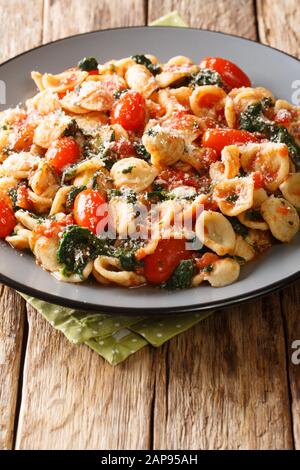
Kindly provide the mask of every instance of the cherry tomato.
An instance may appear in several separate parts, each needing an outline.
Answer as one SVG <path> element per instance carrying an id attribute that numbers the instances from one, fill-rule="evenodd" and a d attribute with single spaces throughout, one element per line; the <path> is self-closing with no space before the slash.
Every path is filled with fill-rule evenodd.
<path id="1" fill-rule="evenodd" d="M 52 238 L 58 235 L 66 226 L 70 225 L 74 225 L 74 221 L 73 216 L 69 214 L 59 221 L 47 219 L 44 223 L 39 224 L 34 230 L 34 234 L 44 236 L 48 238 Z"/>
<path id="2" fill-rule="evenodd" d="M 115 142 L 112 146 L 112 151 L 116 153 L 119 159 L 120 158 L 125 158 L 131 156 L 135 156 L 136 154 L 134 147 L 130 140 L 123 138 L 119 139 L 121 140 Z"/>
<path id="3" fill-rule="evenodd" d="M 46 158 L 50 164 L 50 165 L 54 167 L 57 173 L 61 173 L 65 166 L 75 163 L 78 159 L 80 155 L 80 147 L 73 137 L 62 137 L 52 142 L 49 148 L 46 153 Z"/>
<path id="4" fill-rule="evenodd" d="M 17 200 L 16 202 L 18 207 L 25 210 L 31 210 L 32 206 L 32 203 L 28 195 L 28 187 L 24 184 L 22 184 L 18 186 L 17 191 Z"/>
<path id="5" fill-rule="evenodd" d="M 195 187 L 196 189 L 202 187 L 203 183 L 201 179 L 198 175 L 192 173 L 188 173 L 178 168 L 168 167 L 159 174 L 158 182 L 170 190 L 182 185 Z"/>
<path id="6" fill-rule="evenodd" d="M 284 126 L 288 126 L 290 123 L 292 119 L 292 115 L 291 112 L 285 109 L 280 109 L 276 114 L 274 117 L 274 119 L 276 123 Z"/>
<path id="7" fill-rule="evenodd" d="M 214 71 L 219 73 L 225 85 L 230 89 L 244 87 L 251 87 L 251 82 L 248 76 L 236 65 L 228 60 L 221 58 L 211 57 L 207 57 L 202 60 L 200 64 L 199 63 L 200 68 L 207 68 Z"/>
<path id="8" fill-rule="evenodd" d="M 17 132 L 16 139 L 13 145 L 13 150 L 17 151 L 28 151 L 30 148 L 33 142 L 34 130 L 34 126 L 31 124 L 23 124 L 18 128 Z"/>
<path id="9" fill-rule="evenodd" d="M 211 264 L 219 259 L 219 258 L 216 254 L 208 252 L 206 253 L 204 253 L 201 258 L 196 261 L 196 265 L 199 270 L 203 270 L 204 269 Z"/>
<path id="10" fill-rule="evenodd" d="M 0 193 L 0 238 L 4 238 L 10 235 L 14 228 L 17 222 L 13 211 L 11 205 L 9 198 L 5 193 L 1 192 Z"/>
<path id="11" fill-rule="evenodd" d="M 87 72 L 89 73 L 87 74 L 92 75 L 99 75 L 99 70 L 98 69 L 94 69 Z"/>
<path id="12" fill-rule="evenodd" d="M 107 222 L 108 213 L 103 206 L 106 202 L 105 198 L 97 190 L 87 189 L 77 195 L 75 199 L 74 206 L 74 218 L 76 223 L 81 226 L 87 228 L 92 232 L 96 234 L 103 230 Z"/>
<path id="13" fill-rule="evenodd" d="M 258 142 L 258 138 L 251 133 L 247 131 L 234 129 L 223 129 L 218 128 L 208 130 L 203 134 L 202 141 L 202 146 L 214 149 L 220 156 L 222 149 L 226 146 L 234 144 L 242 144 L 250 142 Z"/>
<path id="14" fill-rule="evenodd" d="M 145 123 L 146 113 L 145 109 L 146 105 L 145 101 L 143 97 L 140 93 L 131 90 L 125 93 L 117 100 L 113 106 L 111 114 L 111 123 L 114 124 L 114 123 L 119 124 L 125 129 L 129 131 L 134 131 L 141 130 Z"/>
<path id="15" fill-rule="evenodd" d="M 159 284 L 168 280 L 181 260 L 190 259 L 194 252 L 185 248 L 186 240 L 182 239 L 161 239 L 154 253 L 144 258 L 144 274 L 147 280 L 152 284 Z"/>
<path id="16" fill-rule="evenodd" d="M 253 173 L 252 176 L 254 183 L 254 187 L 255 189 L 259 189 L 264 187 L 264 179 L 263 174 L 259 171 L 257 171 Z"/>

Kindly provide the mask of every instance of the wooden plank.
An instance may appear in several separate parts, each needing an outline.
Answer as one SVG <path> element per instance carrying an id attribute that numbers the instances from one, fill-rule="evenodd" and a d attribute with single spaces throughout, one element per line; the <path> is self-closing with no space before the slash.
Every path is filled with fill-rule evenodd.
<path id="1" fill-rule="evenodd" d="M 220 31 L 235 34 L 249 38 L 254 38 L 256 33 L 254 12 L 252 0 L 232 0 L 229 2 L 226 0 L 160 0 L 149 0 L 149 13 L 148 18 L 150 22 L 176 9 L 189 26 L 194 27 Z"/>
<path id="2" fill-rule="evenodd" d="M 149 447 L 151 434 L 150 419 L 153 394 L 153 353 L 146 347 L 119 366 L 114 368 L 87 347 L 70 344 L 60 333 L 56 331 L 33 309 L 29 307 L 29 338 L 25 365 L 23 393 L 16 447 L 18 449 L 148 449 Z"/>
<path id="3" fill-rule="evenodd" d="M 300 327 L 299 316 L 300 294 L 300 282 L 297 283 L 283 291 L 282 300 L 282 308 L 286 324 L 287 346 L 287 361 L 289 372 L 289 379 L 292 407 L 292 419 L 295 449 L 300 450 L 300 367 L 299 360 L 300 356 L 299 352 L 300 344 Z M 293 353 L 297 356 L 293 358 Z"/>
<path id="4" fill-rule="evenodd" d="M 205 320 L 193 329 L 173 340 L 160 351 L 160 358 L 157 362 L 157 373 L 154 422 L 154 449 L 161 449 L 216 449 L 249 448 L 260 449 L 293 448 L 286 368 L 285 346 L 279 296 L 275 294 L 262 301 L 255 301 L 239 308 L 234 308 Z M 255 16 L 252 1 L 196 1 L 149 0 L 149 22 L 159 16 L 175 8 L 191 26 L 213 29 L 244 36 L 252 39 L 256 38 Z"/>
<path id="5" fill-rule="evenodd" d="M 153 394 L 153 350 L 144 349 L 115 369 L 85 346 L 74 346 L 42 319 L 33 309 L 29 307 L 29 335 L 24 374 L 23 391 L 16 445 L 16 449 L 135 449 L 149 449 L 151 438 L 151 417 Z M 141 24 L 144 20 L 143 2 L 134 0 L 125 2 L 108 0 L 79 2 L 73 1 L 45 2 L 45 29 L 44 40 L 47 41 L 76 32 L 120 25 Z"/>
<path id="6" fill-rule="evenodd" d="M 42 32 L 41 23 L 43 12 L 43 0 L 26 0 L 26 2 L 19 0 L 0 0 L 0 9 L 1 13 L 0 18 L 1 43 L 0 56 L 0 62 L 1 62 L 22 52 L 40 44 L 42 40 Z"/>
<path id="7" fill-rule="evenodd" d="M 0 449 L 11 449 L 13 445 L 13 437 L 16 408 L 22 347 L 24 324 L 26 314 L 25 303 L 19 295 L 11 289 L 0 285 Z"/>
<path id="8" fill-rule="evenodd" d="M 291 449 L 293 444 L 292 440 L 285 360 L 285 343 L 280 311 L 279 297 L 275 295 L 260 301 L 218 313 L 201 323 L 194 329 L 172 340 L 161 353 L 161 360 L 157 361 L 157 373 L 154 430 L 154 449 Z M 163 375 L 166 379 L 160 380 Z"/>
<path id="9" fill-rule="evenodd" d="M 258 0 L 257 5 L 259 33 L 262 41 L 267 44 L 278 48 L 299 58 L 300 56 L 300 33 L 299 29 L 300 19 L 299 0 L 289 0 L 281 3 L 280 7 L 270 0 Z M 287 344 L 287 361 L 289 369 L 289 379 L 292 403 L 292 416 L 295 448 L 300 449 L 300 396 L 299 392 L 300 384 L 300 365 L 292 364 L 291 357 L 294 351 L 292 345 L 294 341 L 300 340 L 300 333 L 299 310 L 300 301 L 299 292 L 300 282 L 282 292 L 282 306 L 286 324 Z"/>
<path id="10" fill-rule="evenodd" d="M 25 302 L 11 289 L 0 285 L 0 449 L 11 449 L 13 444 L 13 434 L 15 418 L 22 345 L 23 339 L 25 316 Z M 29 0 L 25 2 L 18 0 L 12 0 L 8 2 L 4 0 L 0 0 L 0 24 L 1 38 L 0 61 L 1 62 L 41 43 L 41 25 L 43 5 L 43 0 Z M 19 10 L 22 14 L 16 14 Z"/>
<path id="11" fill-rule="evenodd" d="M 300 58 L 300 33 L 299 29 L 300 19 L 300 15 L 299 0 L 288 0 L 280 2 L 280 6 L 278 3 L 271 0 L 257 0 L 258 28 L 261 42 L 262 42 L 285 51 Z"/>
<path id="12" fill-rule="evenodd" d="M 145 13 L 143 0 L 130 0 L 125 2 L 122 0 L 64 0 L 57 1 L 53 0 L 45 0 L 44 17 L 44 30 L 43 39 L 45 43 L 60 38 L 97 29 L 126 26 L 133 26 L 145 24 Z"/>

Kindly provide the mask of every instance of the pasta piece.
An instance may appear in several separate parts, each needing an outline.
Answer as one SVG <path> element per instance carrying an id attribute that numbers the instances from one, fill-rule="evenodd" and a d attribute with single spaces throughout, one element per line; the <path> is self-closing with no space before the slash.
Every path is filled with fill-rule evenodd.
<path id="1" fill-rule="evenodd" d="M 88 111 L 95 111 L 102 112 L 110 110 L 113 104 L 114 100 L 113 94 L 102 82 L 96 81 L 84 81 L 78 91 L 71 92 L 67 95 L 68 99 L 69 107 L 73 103 L 73 110 L 71 109 L 69 110 L 76 113 L 76 109 L 82 108 Z M 67 106 L 63 99 L 61 102 L 63 106 Z"/>
<path id="2" fill-rule="evenodd" d="M 209 170 L 209 175 L 212 181 L 215 182 L 221 181 L 226 179 L 224 172 L 224 164 L 221 162 L 218 161 L 211 164 Z"/>
<path id="3" fill-rule="evenodd" d="M 47 90 L 58 93 L 67 92 L 65 91 L 71 90 L 82 83 L 88 76 L 88 72 L 85 71 L 81 71 L 77 69 L 72 69 L 59 74 L 54 75 L 47 73 L 43 75 L 41 79 L 43 87 Z"/>
<path id="4" fill-rule="evenodd" d="M 48 197 L 46 197 L 40 196 L 35 193 L 34 192 L 29 190 L 28 193 L 28 198 L 31 202 L 33 206 L 34 212 L 36 212 L 39 214 L 47 213 L 49 210 L 52 204 L 52 199 Z"/>
<path id="5" fill-rule="evenodd" d="M 139 92 L 146 98 L 149 98 L 152 93 L 156 90 L 158 86 L 154 77 L 150 71 L 144 66 L 139 64 L 135 64 L 127 69 L 125 76 L 125 78 L 128 84 L 129 88 Z"/>
<path id="6" fill-rule="evenodd" d="M 17 224 L 14 229 L 14 233 L 4 239 L 13 247 L 19 250 L 23 250 L 30 249 L 29 240 L 30 234 L 31 236 L 31 231 L 25 228 L 21 224 Z"/>
<path id="7" fill-rule="evenodd" d="M 267 223 L 274 237 L 279 240 L 283 242 L 290 242 L 295 236 L 299 229 L 299 217 L 297 212 L 295 208 L 287 201 L 283 198 L 279 198 L 272 196 L 262 203 L 261 212 L 262 216 Z"/>
<path id="8" fill-rule="evenodd" d="M 256 253 L 254 249 L 242 236 L 238 235 L 236 237 L 236 243 L 234 249 L 233 255 L 238 257 L 247 262 L 251 261 L 255 257 Z"/>
<path id="9" fill-rule="evenodd" d="M 32 214 L 26 211 L 22 210 L 18 210 L 15 214 L 16 220 L 26 228 L 32 231 L 33 230 L 40 224 L 40 222 L 38 218 L 33 216 Z"/>
<path id="10" fill-rule="evenodd" d="M 31 72 L 31 77 L 32 79 L 35 83 L 37 87 L 40 91 L 43 91 L 45 88 L 42 81 L 43 76 L 40 72 L 34 71 Z"/>
<path id="11" fill-rule="evenodd" d="M 204 210 L 198 218 L 195 227 L 196 235 L 201 242 L 220 256 L 233 253 L 236 241 L 236 236 L 231 224 L 221 213 L 217 212 Z"/>
<path id="12" fill-rule="evenodd" d="M 33 231 L 30 237 L 30 245 L 38 263 L 46 270 L 52 272 L 59 272 L 61 267 L 58 261 L 57 257 L 57 253 L 59 245 L 59 241 L 58 237 L 54 237 L 50 238 L 45 236 L 37 236 Z"/>
<path id="13" fill-rule="evenodd" d="M 253 204 L 254 183 L 252 177 L 244 177 L 242 178 L 237 178 L 230 180 L 221 181 L 216 183 L 213 190 L 213 198 L 217 203 L 222 213 L 229 216 L 235 216 L 251 208 Z"/>
<path id="14" fill-rule="evenodd" d="M 204 280 L 206 280 L 214 287 L 223 287 L 229 285 L 233 283 L 238 279 L 240 272 L 240 266 L 238 262 L 233 259 L 229 258 L 226 258 L 215 261 L 212 265 L 212 269 L 213 268 L 211 272 L 204 273 Z"/>
<path id="15" fill-rule="evenodd" d="M 0 176 L 10 177 L 13 175 L 14 178 L 18 180 L 22 179 L 26 179 L 31 171 L 37 169 L 41 158 L 32 155 L 28 152 L 21 152 L 19 153 L 13 153 L 9 156 L 7 158 L 0 167 Z"/>
<path id="16" fill-rule="evenodd" d="M 167 165 L 171 165 L 177 162 L 181 157 L 184 153 L 185 149 L 185 143 L 183 138 L 172 133 L 168 132 L 159 126 L 155 126 L 147 132 L 143 134 L 142 142 L 146 149 L 151 155 L 151 163 L 158 167 Z"/>
<path id="17" fill-rule="evenodd" d="M 174 88 L 169 90 L 170 95 L 176 98 L 176 99 L 180 105 L 189 110 L 190 108 L 190 97 L 193 91 L 191 87 L 183 86 L 182 87 Z"/>
<path id="18" fill-rule="evenodd" d="M 266 191 L 262 188 L 256 188 L 258 189 L 254 189 L 253 198 L 253 209 L 257 209 L 260 208 L 261 204 L 268 198 L 268 195 Z"/>
<path id="19" fill-rule="evenodd" d="M 189 76 L 193 73 L 195 73 L 199 70 L 197 66 L 189 63 L 185 63 L 183 64 L 167 64 L 162 67 L 162 72 L 156 76 L 156 81 L 160 89 L 161 88 L 165 88 L 177 82 L 184 78 Z"/>
<path id="20" fill-rule="evenodd" d="M 279 188 L 283 195 L 286 200 L 293 205 L 298 208 L 300 208 L 300 173 L 290 173 L 287 178 L 279 187 Z"/>
<path id="21" fill-rule="evenodd" d="M 0 163 L 2 163 L 7 157 L 7 151 L 10 147 L 10 131 L 8 130 L 2 129 L 0 127 Z"/>
<path id="22" fill-rule="evenodd" d="M 269 231 L 264 231 L 253 229 L 248 229 L 248 232 L 245 238 L 245 240 L 255 251 L 259 253 L 263 253 L 269 249 L 272 245 L 273 242 L 271 232 Z"/>
<path id="23" fill-rule="evenodd" d="M 40 161 L 37 169 L 32 175 L 29 179 L 29 183 L 34 193 L 45 198 L 53 198 L 58 190 L 59 186 L 58 176 L 54 172 L 51 167 L 48 163 L 44 161 Z"/>
<path id="24" fill-rule="evenodd" d="M 256 211 L 251 210 L 243 212 L 237 216 L 240 222 L 247 227 L 254 229 L 263 230 L 268 230 L 269 228 L 268 224 L 264 221 L 259 211 Z"/>
<path id="25" fill-rule="evenodd" d="M 224 166 L 224 176 L 229 179 L 236 177 L 239 173 L 240 167 L 240 151 L 237 145 L 230 145 L 230 146 L 226 146 L 222 151 L 221 155 L 221 159 Z"/>
<path id="26" fill-rule="evenodd" d="M 43 90 L 32 98 L 26 101 L 26 105 L 29 113 L 36 112 L 40 114 L 45 115 L 56 111 L 62 108 L 59 101 L 58 95 L 47 90 Z"/>
<path id="27" fill-rule="evenodd" d="M 51 209 L 49 215 L 52 215 L 67 211 L 66 210 L 66 201 L 67 197 L 70 192 L 76 186 L 62 186 L 57 192 L 52 203 Z"/>
<path id="28" fill-rule="evenodd" d="M 196 116 L 203 117 L 211 117 L 217 119 L 220 112 L 224 108 L 226 95 L 225 91 L 221 88 L 217 86 L 213 85 L 206 85 L 195 88 L 190 98 L 190 105 L 193 112 Z"/>
<path id="29" fill-rule="evenodd" d="M 133 157 L 124 158 L 115 163 L 112 168 L 110 173 L 116 187 L 119 188 L 123 186 L 128 187 L 132 189 L 137 192 L 142 191 L 151 185 L 156 176 L 157 176 L 158 172 L 154 166 L 150 166 L 147 162 L 137 158 Z"/>
<path id="30" fill-rule="evenodd" d="M 176 56 L 174 56 L 167 61 L 166 66 L 179 66 L 194 65 L 192 60 L 186 56 L 180 55 Z"/>
<path id="31" fill-rule="evenodd" d="M 158 103 L 165 111 L 165 116 L 167 117 L 171 115 L 175 112 L 182 111 L 187 111 L 184 107 L 169 90 L 163 89 L 164 90 L 159 90 L 157 94 L 157 99 Z"/>
<path id="32" fill-rule="evenodd" d="M 227 95 L 225 99 L 224 112 L 225 119 L 227 124 L 229 128 L 236 128 L 238 123 L 237 122 L 237 117 L 235 111 L 234 102 L 231 96 Z"/>
<path id="33" fill-rule="evenodd" d="M 102 126 L 108 123 L 108 117 L 103 113 L 95 111 L 96 112 L 89 112 L 83 115 L 76 115 L 72 116 L 82 133 L 86 136 L 90 136 L 94 137 L 98 134 Z"/>
<path id="34" fill-rule="evenodd" d="M 201 125 L 202 125 L 201 119 L 194 115 L 179 111 L 174 113 L 170 115 L 160 123 L 162 128 L 168 130 L 172 133 L 184 139 L 186 143 L 191 143 L 195 140 L 201 135 L 202 131 Z"/>
<path id="35" fill-rule="evenodd" d="M 60 268 L 60 269 L 61 270 L 52 272 L 52 275 L 58 280 L 63 282 L 72 283 L 81 283 L 85 281 L 89 277 L 93 270 L 93 261 L 89 261 L 83 270 L 81 274 L 72 274 L 68 277 L 64 272 L 64 268 Z"/>
<path id="36" fill-rule="evenodd" d="M 36 128 L 34 132 L 33 143 L 43 148 L 49 148 L 52 141 L 62 136 L 67 127 L 71 124 L 71 118 L 63 113 L 59 112 L 57 113 L 52 113 L 44 117 L 40 124 Z"/>
<path id="37" fill-rule="evenodd" d="M 244 111 L 250 105 L 256 103 L 260 101 L 264 98 L 269 98 L 274 104 L 275 98 L 271 91 L 263 87 L 258 87 L 254 88 L 250 87 L 243 87 L 239 88 L 236 88 L 230 91 L 228 96 L 233 100 L 233 104 L 234 108 L 236 114 L 239 114 Z"/>
<path id="38" fill-rule="evenodd" d="M 11 176 L 0 177 L 0 190 L 6 190 L 4 191 L 14 188 L 17 184 L 18 180 Z"/>
<path id="39" fill-rule="evenodd" d="M 89 175 L 90 175 L 103 168 L 104 167 L 104 163 L 103 162 L 100 158 L 96 157 L 91 157 L 93 158 L 86 159 L 80 162 L 69 168 L 69 170 L 65 172 L 64 177 L 64 181 L 69 181 L 86 172 L 90 172 Z M 76 186 L 81 185 L 83 184 L 77 182 Z"/>
<path id="40" fill-rule="evenodd" d="M 139 275 L 134 272 L 121 270 L 120 261 L 116 258 L 104 256 L 98 256 L 94 262 L 94 267 L 97 273 L 105 279 L 109 280 L 108 281 L 121 286 L 130 287 L 138 286 L 143 284 L 147 281 L 143 276 Z"/>
<path id="41" fill-rule="evenodd" d="M 289 162 L 288 149 L 285 144 L 268 142 L 259 144 L 253 143 L 248 144 L 239 147 L 241 154 L 241 162 L 243 169 L 247 172 L 259 171 L 263 174 L 265 188 L 270 191 L 274 191 L 278 189 L 279 185 L 287 178 L 289 171 Z"/>

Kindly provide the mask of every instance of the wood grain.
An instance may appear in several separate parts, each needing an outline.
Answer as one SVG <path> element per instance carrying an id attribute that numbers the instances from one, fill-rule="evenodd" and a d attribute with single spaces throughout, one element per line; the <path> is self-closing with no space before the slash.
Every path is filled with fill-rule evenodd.
<path id="1" fill-rule="evenodd" d="M 16 448 L 22 449 L 149 449 L 151 435 L 150 420 L 153 395 L 153 355 L 151 349 L 145 348 L 133 356 L 123 364 L 114 368 L 87 347 L 72 345 L 58 332 L 53 329 L 35 310 L 29 307 L 29 335 L 24 374 L 24 384 Z"/>
<path id="2" fill-rule="evenodd" d="M 256 33 L 254 10 L 252 0 L 216 0 L 149 0 L 149 11 L 148 20 L 152 21 L 159 17 L 176 9 L 189 26 L 219 31 L 236 34 L 249 38 L 254 38 Z"/>
<path id="3" fill-rule="evenodd" d="M 13 431 L 15 418 L 21 356 L 25 317 L 25 302 L 13 290 L 0 285 L 0 449 L 11 449 L 13 444 Z M 1 37 L 0 62 L 37 45 L 41 43 L 42 33 L 43 0 L 29 0 L 25 2 L 18 0 L 0 0 L 0 25 Z"/>
<path id="4" fill-rule="evenodd" d="M 25 314 L 25 303 L 20 296 L 11 289 L 0 285 L 0 449 L 11 449 L 13 444 L 13 436 L 19 380 L 20 363 L 24 328 Z"/>
<path id="5" fill-rule="evenodd" d="M 22 52 L 38 45 L 42 42 L 42 27 L 43 5 L 43 0 L 26 0 L 26 2 L 19 0 L 0 0 L 0 9 L 1 13 L 0 18 L 1 43 L 0 54 L 0 62 L 1 62 Z"/>
<path id="6" fill-rule="evenodd" d="M 257 5 L 259 32 L 262 42 L 278 48 L 299 58 L 300 56 L 300 32 L 299 28 L 300 20 L 299 0 L 288 0 L 281 3 L 280 7 L 270 0 L 258 0 Z M 300 282 L 282 292 L 282 305 L 285 321 L 287 340 L 287 360 L 289 371 L 289 378 L 292 406 L 292 415 L 294 438 L 295 448 L 300 450 L 300 365 L 293 364 L 291 358 L 294 351 L 292 345 L 294 341 L 300 340 L 300 332 L 299 311 L 300 299 L 299 292 Z"/>
<path id="7" fill-rule="evenodd" d="M 260 39 L 262 42 L 285 51 L 300 58 L 300 31 L 299 27 L 300 21 L 300 15 L 299 0 L 273 1 L 275 0 L 257 0 L 257 5 L 258 23 Z"/>
<path id="8" fill-rule="evenodd" d="M 154 430 L 154 449 L 290 449 L 293 445 L 287 389 L 287 377 L 285 361 L 285 345 L 280 310 L 279 299 L 277 295 L 241 307 L 217 313 L 184 335 L 180 335 L 165 346 L 157 363 L 157 373 Z M 166 376 L 165 381 L 161 380 L 161 376 Z"/>
<path id="9" fill-rule="evenodd" d="M 143 0 L 114 0 L 45 0 L 44 15 L 44 29 L 43 38 L 44 42 L 48 42 L 63 37 L 93 30 L 113 27 L 142 25 L 145 24 L 145 12 Z"/>

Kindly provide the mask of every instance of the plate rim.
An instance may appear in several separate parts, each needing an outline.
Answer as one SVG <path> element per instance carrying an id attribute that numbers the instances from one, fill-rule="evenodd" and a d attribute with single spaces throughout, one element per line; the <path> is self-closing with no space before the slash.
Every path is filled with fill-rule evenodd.
<path id="1" fill-rule="evenodd" d="M 155 308 L 147 307 L 142 309 L 145 314 L 164 315 L 200 312 L 228 307 L 256 299 L 284 288 L 295 281 L 300 278 L 300 270 L 283 279 L 275 282 L 264 287 L 256 289 L 245 294 L 241 294 L 226 300 L 213 301 L 200 304 L 187 305 L 176 307 L 167 307 Z M 134 307 L 122 307 L 104 306 L 87 302 L 69 299 L 43 291 L 38 290 L 32 287 L 28 287 L 17 281 L 0 273 L 0 282 L 18 291 L 23 293 L 53 304 L 78 310 L 84 310 L 96 313 L 102 313 L 102 308 L 105 313 L 124 315 L 141 315 L 141 309 Z M 50 45 L 71 39 L 107 31 L 132 30 L 138 30 L 154 28 L 165 30 L 170 28 L 182 31 L 202 31 L 214 35 L 227 36 L 235 38 L 239 40 L 256 44 L 263 48 L 274 50 L 300 63 L 300 59 L 293 55 L 267 44 L 263 44 L 255 39 L 242 37 L 236 34 L 227 33 L 217 30 L 211 30 L 204 28 L 187 27 L 165 26 L 155 26 L 141 25 L 139 26 L 131 26 L 97 29 L 83 33 L 79 33 L 54 40 L 37 46 L 20 53 L 8 59 L 0 64 L 0 69 L 7 64 L 25 55 Z"/>

